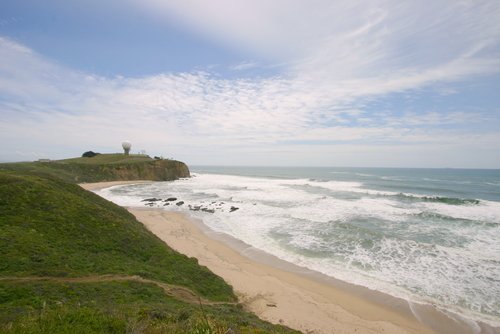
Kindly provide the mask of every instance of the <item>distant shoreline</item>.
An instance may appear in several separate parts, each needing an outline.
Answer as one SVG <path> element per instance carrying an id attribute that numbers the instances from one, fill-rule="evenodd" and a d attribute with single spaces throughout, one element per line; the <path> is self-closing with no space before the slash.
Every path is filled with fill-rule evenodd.
<path id="1" fill-rule="evenodd" d="M 107 188 L 114 186 L 132 184 L 133 184 L 151 183 L 155 181 L 141 180 L 135 180 L 131 181 L 110 181 L 106 182 L 86 183 L 80 183 L 79 186 L 80 186 L 86 190 L 95 191 L 102 189 Z"/>
<path id="2" fill-rule="evenodd" d="M 211 231 L 200 221 L 196 221 L 179 212 L 170 212 L 159 209 L 127 208 L 130 212 L 150 230 L 170 246 L 183 254 L 197 258 L 200 264 L 205 266 L 231 284 L 245 307 L 263 319 L 275 323 L 280 323 L 305 332 L 313 330 L 317 333 L 346 332 L 385 333 L 473 333 L 472 328 L 465 322 L 459 323 L 428 305 L 410 305 L 407 301 L 361 287 L 339 281 L 309 270 L 291 264 L 249 247 L 238 240 Z M 112 186 L 125 184 L 148 183 L 152 181 L 117 181 L 108 182 L 81 184 L 85 189 L 94 191 Z M 481 324 L 486 330 L 492 329 L 495 334 L 497 329 Z"/>

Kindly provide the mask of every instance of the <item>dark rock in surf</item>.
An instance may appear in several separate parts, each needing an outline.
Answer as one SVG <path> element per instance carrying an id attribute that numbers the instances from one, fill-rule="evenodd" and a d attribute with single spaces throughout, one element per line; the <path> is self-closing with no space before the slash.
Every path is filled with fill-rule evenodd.
<path id="1" fill-rule="evenodd" d="M 189 205 L 189 209 L 193 211 L 199 211 L 201 208 L 201 206 L 197 206 L 191 207 L 193 206 Z"/>
<path id="2" fill-rule="evenodd" d="M 214 213 L 215 211 L 216 210 L 205 208 L 203 208 L 200 210 L 208 213 Z"/>
<path id="3" fill-rule="evenodd" d="M 161 199 L 157 198 L 148 198 L 141 201 L 144 202 L 152 202 L 161 201 Z"/>

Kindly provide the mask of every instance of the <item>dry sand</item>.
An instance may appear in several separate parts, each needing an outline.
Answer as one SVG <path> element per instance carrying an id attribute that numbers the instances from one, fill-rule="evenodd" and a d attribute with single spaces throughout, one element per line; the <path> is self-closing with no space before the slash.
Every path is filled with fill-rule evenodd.
<path id="1" fill-rule="evenodd" d="M 305 277 L 253 261 L 221 242 L 208 237 L 189 219 L 181 213 L 150 209 L 129 209 L 144 225 L 174 249 L 188 256 L 197 258 L 200 264 L 207 267 L 232 285 L 240 300 L 248 310 L 252 311 L 261 318 L 274 323 L 281 323 L 304 332 L 327 333 L 432 333 L 429 329 L 408 317 L 335 288 Z"/>
<path id="2" fill-rule="evenodd" d="M 101 189 L 110 187 L 118 185 L 134 184 L 147 183 L 151 183 L 155 181 L 134 180 L 136 181 L 111 181 L 107 182 L 87 183 L 80 183 L 79 185 L 83 188 L 87 190 L 95 191 Z"/>
<path id="3" fill-rule="evenodd" d="M 280 323 L 306 333 L 436 333 L 428 325 L 443 333 L 463 333 L 470 332 L 470 328 L 464 328 L 464 324 L 451 319 L 436 311 L 431 306 L 421 307 L 414 304 L 411 308 L 406 301 L 344 283 L 334 284 L 303 269 L 304 273 L 299 274 L 293 265 L 283 267 L 279 260 L 272 265 L 273 260 L 253 260 L 259 257 L 257 252 L 245 252 L 244 248 L 235 246 L 238 242 L 233 239 L 211 232 L 200 222 L 194 220 L 179 212 L 169 212 L 158 209 L 127 208 L 128 210 L 152 232 L 174 249 L 188 256 L 197 258 L 199 262 L 221 277 L 233 287 L 240 301 L 247 309 L 261 318 L 274 323 Z M 86 189 L 95 190 L 120 184 L 140 183 L 145 181 L 105 182 L 93 184 L 81 184 Z M 418 320 L 412 311 L 418 311 Z"/>

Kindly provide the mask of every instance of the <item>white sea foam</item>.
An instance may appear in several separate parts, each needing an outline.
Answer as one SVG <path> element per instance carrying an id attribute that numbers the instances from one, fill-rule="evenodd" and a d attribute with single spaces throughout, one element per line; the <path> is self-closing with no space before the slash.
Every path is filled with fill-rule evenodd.
<path id="1" fill-rule="evenodd" d="M 472 220 L 482 222 L 487 222 L 500 224 L 500 202 L 484 201 L 484 200 L 478 205 L 448 205 L 444 203 L 424 203 L 420 204 L 423 210 L 437 213 L 454 218 Z"/>
<path id="2" fill-rule="evenodd" d="M 362 188 L 363 184 L 360 182 L 331 181 L 320 182 L 313 181 L 309 181 L 304 184 L 307 185 L 323 188 L 330 190 L 334 192 L 350 192 L 366 194 L 377 195 L 396 195 L 399 193 L 395 192 L 381 191 Z"/>
<path id="3" fill-rule="evenodd" d="M 272 254 L 282 259 L 343 280 L 416 301 L 425 301 L 494 323 L 500 323 L 500 264 L 500 202 L 482 201 L 478 204 L 453 205 L 427 199 L 440 197 L 432 194 L 428 196 L 418 194 L 383 191 L 365 188 L 363 183 L 356 181 L 315 181 L 308 178 L 292 179 L 274 179 L 226 175 L 198 174 L 194 178 L 170 182 L 115 187 L 102 190 L 98 193 L 120 205 L 129 206 L 144 206 L 143 199 L 154 197 L 160 198 L 175 197 L 185 202 L 184 206 L 168 205 L 168 210 L 184 210 L 201 219 L 212 229 L 235 237 L 256 248 Z M 188 211 L 188 205 L 203 205 L 216 210 L 213 214 L 200 211 Z M 230 206 L 237 206 L 240 210 L 233 212 L 229 211 Z M 419 200 L 402 200 L 401 196 Z M 164 202 L 155 202 L 157 206 L 163 207 Z"/>
<path id="4" fill-rule="evenodd" d="M 114 186 L 112 187 L 103 189 L 96 191 L 97 194 L 109 200 L 118 205 L 128 207 L 141 207 L 145 204 L 140 201 L 144 198 L 140 197 L 131 196 L 129 191 L 125 194 L 121 194 L 120 190 L 125 187 L 131 187 L 129 186 Z"/>

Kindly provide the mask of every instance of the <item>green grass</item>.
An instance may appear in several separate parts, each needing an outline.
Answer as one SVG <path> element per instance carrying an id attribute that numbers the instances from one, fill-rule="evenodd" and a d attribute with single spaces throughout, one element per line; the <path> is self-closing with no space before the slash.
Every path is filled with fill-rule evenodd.
<path id="1" fill-rule="evenodd" d="M 205 268 L 199 266 L 196 259 L 187 257 L 174 251 L 151 233 L 126 210 L 90 192 L 83 190 L 78 186 L 55 179 L 50 179 L 28 174 L 21 175 L 10 172 L 0 172 L 0 252 L 3 258 L 0 264 L 0 274 L 4 276 L 56 276 L 73 277 L 102 274 L 117 274 L 136 275 L 165 282 L 186 286 L 212 300 L 234 300 L 231 288 L 221 279 Z"/>
<path id="2" fill-rule="evenodd" d="M 126 180 L 138 180 L 138 179 L 159 181 L 172 180 L 189 176 L 189 171 L 187 167 L 184 163 L 173 160 L 155 160 L 147 156 L 142 155 L 106 154 L 100 154 L 91 158 L 82 157 L 46 162 L 28 162 L 6 163 L 0 164 L 0 170 L 9 170 L 19 172 L 25 172 L 34 173 L 40 175 L 53 176 L 68 182 L 75 183 Z"/>
<path id="3" fill-rule="evenodd" d="M 136 155 L 132 154 L 127 156 L 121 153 L 117 153 L 115 154 L 99 154 L 95 156 L 90 158 L 82 157 L 66 159 L 61 160 L 57 160 L 56 163 L 66 163 L 89 164 L 113 164 L 134 163 L 149 162 L 154 160 L 146 155 Z"/>
<path id="4" fill-rule="evenodd" d="M 187 257 L 174 251 L 151 233 L 126 210 L 78 186 L 39 172 L 0 170 L 0 277 L 20 277 L 43 276 L 68 278 L 110 274 L 119 275 L 135 275 L 161 282 L 187 287 L 206 300 L 231 302 L 237 300 L 231 287 L 205 267 L 199 266 L 196 259 Z M 153 284 L 129 281 L 86 282 L 24 281 L 0 280 L 0 332 L 12 333 L 224 333 L 230 329 L 235 333 L 293 333 L 290 329 L 269 324 L 244 311 L 237 305 L 193 305 L 166 295 L 161 288 Z"/>
<path id="5" fill-rule="evenodd" d="M 173 298 L 164 296 L 159 288 L 153 285 L 130 282 L 117 282 L 74 284 L 39 283 L 8 283 L 0 283 L 0 331 L 8 333 L 159 333 L 220 333 L 225 333 L 230 329 L 235 333 L 294 333 L 286 328 L 264 322 L 253 315 L 243 311 L 241 307 L 232 305 L 200 306 L 184 303 Z"/>

